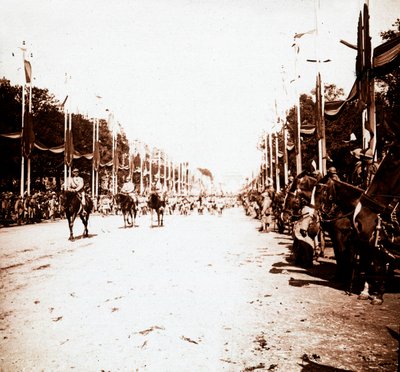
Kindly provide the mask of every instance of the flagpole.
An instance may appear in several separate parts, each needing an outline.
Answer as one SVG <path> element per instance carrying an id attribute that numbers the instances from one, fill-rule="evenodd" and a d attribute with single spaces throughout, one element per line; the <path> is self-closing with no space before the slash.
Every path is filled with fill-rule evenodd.
<path id="1" fill-rule="evenodd" d="M 31 193 L 31 163 L 30 154 L 27 160 L 27 190 L 29 196 Z M 31 120 L 32 108 L 32 76 L 31 76 L 29 84 L 29 105 L 28 103 L 29 120 Z M 33 130 L 33 128 L 30 128 L 30 130 Z M 31 122 L 31 126 L 33 125 Z"/>
<path id="2" fill-rule="evenodd" d="M 164 173 L 163 171 L 164 177 L 164 181 L 163 186 L 164 190 L 166 190 L 167 182 L 167 157 L 165 151 L 164 154 Z"/>
<path id="3" fill-rule="evenodd" d="M 66 161 L 67 145 L 67 129 L 68 121 L 67 123 L 68 118 L 68 114 L 67 109 L 65 104 L 64 109 L 64 188 L 66 191 L 67 185 L 67 166 Z"/>
<path id="4" fill-rule="evenodd" d="M 264 185 L 267 185 L 268 177 L 269 164 L 268 157 L 268 142 L 267 133 L 268 132 L 264 131 L 264 148 L 265 166 L 265 174 Z"/>
<path id="5" fill-rule="evenodd" d="M 272 134 L 269 133 L 268 136 L 268 149 L 270 168 L 269 173 L 269 177 L 272 181 L 273 179 L 273 163 L 272 158 L 273 160 L 273 153 L 272 155 L 273 150 L 272 141 Z"/>
<path id="6" fill-rule="evenodd" d="M 300 96 L 298 92 L 299 79 L 297 71 L 297 51 L 295 48 L 295 89 L 296 105 L 297 121 L 296 126 L 297 124 L 297 130 L 295 143 L 297 151 L 296 158 L 296 170 L 297 174 L 300 174 L 302 170 L 301 147 L 301 137 L 300 133 L 301 129 L 301 118 L 300 111 L 301 103 Z"/>
<path id="7" fill-rule="evenodd" d="M 181 163 L 179 163 L 178 168 L 178 195 L 181 195 Z"/>
<path id="8" fill-rule="evenodd" d="M 283 130 L 283 147 L 284 153 L 283 151 L 284 157 L 284 184 L 287 185 L 288 183 L 288 163 L 287 144 L 287 132 L 286 123 L 283 127 L 282 132 Z"/>
<path id="9" fill-rule="evenodd" d="M 72 116 L 71 107 L 70 105 L 70 109 L 68 114 L 69 122 L 70 140 L 71 144 L 73 143 L 72 128 Z M 70 151 L 73 152 L 70 154 L 71 158 L 71 165 L 67 168 L 69 168 L 69 177 L 71 177 L 71 172 L 72 168 L 74 151 L 73 150 L 71 145 Z M 71 101 L 70 102 L 71 104 Z"/>
<path id="10" fill-rule="evenodd" d="M 278 151 L 279 151 L 278 138 L 278 133 L 275 133 L 275 168 L 276 186 L 276 191 L 279 192 L 280 190 L 280 183 L 279 172 L 279 168 L 278 164 L 279 160 Z"/>
<path id="11" fill-rule="evenodd" d="M 92 148 L 93 153 L 92 164 L 92 197 L 94 200 L 95 194 L 95 155 L 95 150 L 96 132 L 96 119 L 94 119 L 93 124 L 93 134 L 92 139 L 93 143 Z"/>
<path id="12" fill-rule="evenodd" d="M 320 128 L 321 133 L 319 133 L 321 138 L 318 139 L 319 167 L 320 172 L 324 175 L 326 174 L 326 143 L 325 132 L 324 109 L 324 85 L 321 77 L 320 68 L 319 43 L 319 20 L 320 0 L 316 0 L 314 4 L 315 6 L 315 36 L 316 58 L 317 82 L 318 87 L 316 92 L 319 96 L 317 102 L 319 102 L 320 107 L 317 111 L 319 115 L 316 122 L 320 124 Z"/>
<path id="13" fill-rule="evenodd" d="M 25 80 L 24 78 L 22 85 L 22 109 L 21 130 L 21 144 L 23 143 L 23 138 L 22 138 L 24 127 L 25 105 Z M 20 194 L 22 198 L 24 195 L 24 182 L 25 184 L 24 175 L 25 161 L 23 151 L 21 146 L 21 171 L 20 190 Z M 25 45 L 25 41 L 23 41 L 22 44 L 23 46 L 19 48 L 22 50 L 22 56 L 23 68 L 23 72 L 25 68 L 25 54 L 26 50 Z"/>
<path id="14" fill-rule="evenodd" d="M 141 196 L 143 193 L 143 149 L 142 144 L 140 141 L 138 144 L 139 149 L 140 163 L 140 189 L 139 191 Z"/>
<path id="15" fill-rule="evenodd" d="M 96 158 L 97 164 L 97 169 L 95 169 L 95 177 L 96 175 L 95 186 L 96 190 L 95 194 L 96 198 L 98 197 L 99 181 L 100 154 L 99 151 L 100 151 L 99 146 L 99 119 L 97 119 L 96 126 L 96 156 L 98 156 L 97 160 Z"/>

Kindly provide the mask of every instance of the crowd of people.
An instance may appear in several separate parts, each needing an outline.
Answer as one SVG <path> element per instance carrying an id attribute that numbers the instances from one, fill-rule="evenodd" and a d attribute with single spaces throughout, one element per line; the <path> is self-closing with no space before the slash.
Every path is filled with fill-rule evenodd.
<path id="1" fill-rule="evenodd" d="M 30 196 L 26 191 L 23 196 L 13 192 L 7 192 L 5 191 L 0 194 L 1 201 L 0 220 L 0 227 L 37 223 L 45 221 L 52 221 L 65 218 L 62 200 L 62 192 L 50 189 L 46 191 L 39 191 L 33 190 Z M 151 193 L 157 193 L 166 198 L 166 214 L 175 214 L 188 215 L 192 213 L 205 214 L 203 213 L 216 214 L 222 214 L 223 209 L 231 207 L 236 205 L 236 198 L 232 197 L 212 195 L 177 195 L 173 193 L 168 193 L 160 187 L 160 184 L 155 182 L 150 189 L 141 194 L 137 192 L 130 176 L 127 176 L 123 185 L 120 190 L 121 193 L 131 196 L 136 203 L 139 215 L 144 215 L 148 213 L 148 208 L 147 204 L 148 198 Z M 93 203 L 93 212 L 105 215 L 114 215 L 119 213 L 119 206 L 111 192 L 107 192 L 94 198 Z M 67 181 L 65 189 L 71 192 L 77 193 L 83 206 L 90 194 L 85 186 L 84 179 L 79 175 L 79 171 L 76 167 L 72 172 L 72 176 Z"/>

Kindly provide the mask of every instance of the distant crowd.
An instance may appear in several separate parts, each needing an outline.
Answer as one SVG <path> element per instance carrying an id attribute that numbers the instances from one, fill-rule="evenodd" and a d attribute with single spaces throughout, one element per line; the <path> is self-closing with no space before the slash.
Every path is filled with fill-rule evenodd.
<path id="1" fill-rule="evenodd" d="M 5 191 L 0 194 L 1 201 L 0 210 L 0 227 L 38 223 L 45 221 L 53 221 L 65 218 L 62 202 L 62 193 L 51 190 L 46 191 L 33 191 L 29 196 L 26 191 L 23 197 L 14 192 L 9 192 Z M 222 214 L 223 209 L 235 206 L 237 202 L 235 197 L 215 196 L 206 196 L 202 197 L 190 195 L 186 196 L 180 195 L 173 195 L 167 198 L 166 214 L 171 214 L 189 215 L 192 213 L 205 214 Z M 99 196 L 93 200 L 94 204 L 93 212 L 105 215 L 114 215 L 119 213 L 119 206 L 116 202 L 112 194 L 108 193 Z M 147 199 L 147 195 L 138 195 L 137 200 L 138 216 L 148 214 Z"/>

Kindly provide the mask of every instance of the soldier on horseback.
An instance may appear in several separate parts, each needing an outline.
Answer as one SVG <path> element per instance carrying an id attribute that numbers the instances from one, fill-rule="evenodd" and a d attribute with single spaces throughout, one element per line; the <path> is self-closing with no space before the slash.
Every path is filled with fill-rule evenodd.
<path id="1" fill-rule="evenodd" d="M 137 197 L 135 189 L 135 186 L 130 175 L 128 175 L 125 180 L 125 182 L 122 187 L 121 189 L 121 193 L 124 194 L 128 195 L 133 199 L 136 204 L 137 200 Z"/>
<path id="2" fill-rule="evenodd" d="M 360 187 L 366 190 L 373 178 L 377 170 L 377 166 L 374 161 L 373 153 L 371 149 L 364 150 L 358 149 L 354 149 L 356 150 L 351 151 L 352 155 L 358 160 L 355 165 L 355 168 L 352 175 L 352 183 L 356 186 Z"/>
<path id="3" fill-rule="evenodd" d="M 79 169 L 75 168 L 74 168 L 72 172 L 72 177 L 69 178 L 67 184 L 67 190 L 75 192 L 78 196 L 80 200 L 82 205 L 83 211 L 85 211 L 86 200 L 85 197 L 84 182 L 83 178 L 79 175 Z"/>

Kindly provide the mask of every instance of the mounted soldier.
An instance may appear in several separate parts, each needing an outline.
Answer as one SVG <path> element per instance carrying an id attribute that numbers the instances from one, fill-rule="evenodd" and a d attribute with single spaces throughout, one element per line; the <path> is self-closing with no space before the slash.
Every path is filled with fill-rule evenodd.
<path id="1" fill-rule="evenodd" d="M 128 195 L 132 198 L 135 203 L 137 203 L 138 200 L 137 195 L 135 190 L 135 186 L 130 175 L 128 175 L 125 180 L 125 182 L 122 187 L 120 192 L 123 194 Z"/>
<path id="2" fill-rule="evenodd" d="M 351 181 L 354 185 L 362 188 L 367 189 L 373 178 L 377 170 L 377 166 L 374 161 L 373 153 L 371 149 L 364 150 L 358 148 L 350 152 L 358 160 L 355 165 L 354 170 L 352 174 Z"/>
<path id="3" fill-rule="evenodd" d="M 79 198 L 81 202 L 83 211 L 85 211 L 86 200 L 84 186 L 84 182 L 83 178 L 79 175 L 79 169 L 75 168 L 74 168 L 72 172 L 72 177 L 70 177 L 67 181 L 67 186 L 66 190 L 69 191 L 75 192 Z"/>

